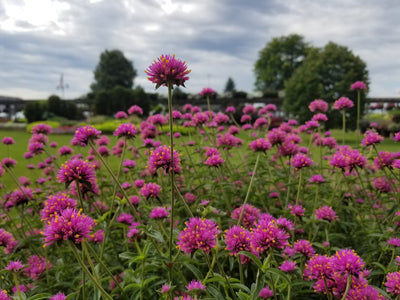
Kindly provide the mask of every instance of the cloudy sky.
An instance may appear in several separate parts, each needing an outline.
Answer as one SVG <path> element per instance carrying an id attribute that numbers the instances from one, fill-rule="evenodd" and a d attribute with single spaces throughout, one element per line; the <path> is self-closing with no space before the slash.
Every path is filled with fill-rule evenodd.
<path id="1" fill-rule="evenodd" d="M 69 85 L 65 92 L 65 98 L 78 97 L 88 92 L 93 79 L 93 71 L 103 50 L 119 49 L 132 61 L 138 74 L 134 82 L 149 91 L 154 91 L 154 86 L 146 78 L 144 71 L 160 54 L 173 54 L 187 62 L 192 72 L 185 92 L 198 93 L 204 86 L 210 86 L 218 92 L 222 92 L 229 77 L 233 78 L 237 90 L 252 92 L 254 88 L 253 67 L 259 52 L 272 38 L 295 33 L 301 34 L 314 46 L 321 47 L 330 41 L 346 46 L 367 63 L 371 81 L 369 96 L 400 97 L 400 1 L 390 0 L 162 0 L 0 0 L 0 95 L 20 97 L 27 99 L 47 98 L 51 94 L 62 94 L 56 89 L 60 79 L 60 73 L 64 73 L 64 83 Z"/>

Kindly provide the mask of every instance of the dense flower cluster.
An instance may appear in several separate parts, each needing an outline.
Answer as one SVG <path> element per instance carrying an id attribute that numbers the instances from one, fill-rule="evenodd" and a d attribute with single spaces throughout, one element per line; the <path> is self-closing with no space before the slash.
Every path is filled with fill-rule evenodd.
<path id="1" fill-rule="evenodd" d="M 173 164 L 173 169 L 175 173 L 181 173 L 180 161 L 180 157 L 179 153 L 175 150 L 173 152 L 173 163 L 171 163 L 171 147 L 163 145 L 165 146 L 160 146 L 150 152 L 148 163 L 148 168 L 152 173 L 156 173 L 157 169 L 160 168 L 164 169 L 168 174 L 172 169 Z"/>
<path id="2" fill-rule="evenodd" d="M 218 235 L 220 231 L 217 224 L 213 221 L 208 219 L 195 217 L 184 223 L 186 226 L 184 229 L 179 235 L 177 244 L 177 248 L 186 253 L 189 254 L 199 249 L 209 253 L 212 248 L 215 248 L 216 244 L 216 240 Z"/>
<path id="3" fill-rule="evenodd" d="M 353 101 L 346 97 L 341 97 L 334 102 L 333 107 L 334 109 L 341 110 L 353 107 L 354 105 Z"/>
<path id="4" fill-rule="evenodd" d="M 87 146 L 89 142 L 89 141 L 93 141 L 99 138 L 101 131 L 97 130 L 93 126 L 87 125 L 88 126 L 79 127 L 76 131 L 74 137 L 70 142 L 74 145 Z"/>

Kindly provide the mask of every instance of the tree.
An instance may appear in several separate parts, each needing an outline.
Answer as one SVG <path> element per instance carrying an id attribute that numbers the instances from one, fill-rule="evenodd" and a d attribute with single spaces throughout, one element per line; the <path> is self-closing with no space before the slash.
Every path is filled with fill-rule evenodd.
<path id="1" fill-rule="evenodd" d="M 26 102 L 24 106 L 24 114 L 28 122 L 29 123 L 37 121 L 45 120 L 44 116 L 46 111 L 45 107 L 45 103 L 42 103 L 38 101 L 29 101 L 31 102 Z"/>
<path id="2" fill-rule="evenodd" d="M 346 47 L 331 42 L 321 49 L 313 49 L 308 55 L 301 66 L 296 69 L 286 85 L 283 105 L 285 112 L 303 122 L 309 120 L 312 115 L 308 108 L 309 103 L 316 99 L 323 99 L 331 104 L 337 99 L 342 96 L 348 97 L 354 101 L 356 98 L 356 93 L 350 90 L 351 84 L 359 80 L 364 82 L 368 85 L 369 80 L 365 62 L 359 57 L 355 55 Z M 341 127 L 341 117 L 339 111 L 329 110 L 327 114 L 329 119 L 327 123 L 328 127 Z M 356 124 L 356 112 L 357 110 L 356 105 L 348 111 L 348 122 L 349 128 L 355 128 Z M 365 100 L 365 93 L 361 100 L 361 109 L 364 106 Z M 361 112 L 363 115 L 363 108 Z"/>
<path id="3" fill-rule="evenodd" d="M 100 60 L 94 72 L 95 83 L 91 85 L 92 92 L 96 92 L 104 90 L 109 90 L 117 86 L 128 88 L 132 88 L 134 79 L 136 77 L 137 73 L 133 66 L 133 63 L 125 57 L 123 53 L 119 50 L 112 50 L 110 51 L 106 50 L 100 54 Z"/>
<path id="4" fill-rule="evenodd" d="M 235 84 L 232 78 L 230 77 L 229 77 L 225 86 L 224 92 L 230 92 L 234 93 L 236 89 L 235 88 Z"/>
<path id="5" fill-rule="evenodd" d="M 255 64 L 254 71 L 256 78 L 255 84 L 257 89 L 263 92 L 284 90 L 285 82 L 289 80 L 293 73 L 302 63 L 311 47 L 306 43 L 301 35 L 295 34 L 290 34 L 292 35 L 273 38 L 259 53 L 259 57 Z"/>

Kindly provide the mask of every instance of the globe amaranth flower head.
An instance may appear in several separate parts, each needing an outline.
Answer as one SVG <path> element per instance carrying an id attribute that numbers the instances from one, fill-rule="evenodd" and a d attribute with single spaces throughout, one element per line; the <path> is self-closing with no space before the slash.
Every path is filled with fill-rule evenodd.
<path id="1" fill-rule="evenodd" d="M 336 252 L 331 261 L 335 271 L 340 274 L 344 274 L 359 275 L 364 267 L 366 263 L 357 255 L 353 249 L 344 249 Z"/>
<path id="2" fill-rule="evenodd" d="M 76 208 L 77 206 L 77 201 L 74 199 L 70 198 L 67 194 L 60 192 L 56 193 L 58 194 L 48 196 L 44 203 L 44 208 L 43 208 L 40 213 L 42 222 L 43 221 L 47 221 L 55 217 L 55 215 L 60 214 L 64 209 L 69 208 Z"/>
<path id="3" fill-rule="evenodd" d="M 206 165 L 214 167 L 218 167 L 222 165 L 225 161 L 221 156 L 222 155 L 217 154 L 213 154 L 213 155 L 207 157 L 206 161 L 203 163 Z"/>
<path id="4" fill-rule="evenodd" d="M 384 138 L 375 131 L 367 130 L 361 143 L 364 146 L 368 146 L 375 145 L 381 142 Z"/>
<path id="5" fill-rule="evenodd" d="M 315 212 L 316 219 L 321 220 L 326 220 L 330 222 L 332 222 L 338 219 L 338 216 L 337 216 L 335 211 L 331 208 L 333 207 L 325 206 L 321 206 L 323 207 L 318 208 Z"/>
<path id="6" fill-rule="evenodd" d="M 5 205 L 6 208 L 12 207 L 28 203 L 28 202 L 34 198 L 32 189 L 25 187 L 21 187 L 16 189 L 11 193 L 9 198 Z"/>
<path id="7" fill-rule="evenodd" d="M 346 97 L 341 97 L 335 101 L 333 105 L 333 108 L 339 110 L 340 110 L 353 107 L 354 105 L 353 101 Z"/>
<path id="8" fill-rule="evenodd" d="M 169 213 L 165 207 L 155 207 L 150 214 L 150 218 L 155 219 L 163 219 L 168 217 L 169 215 Z"/>
<path id="9" fill-rule="evenodd" d="M 134 114 L 141 115 L 143 114 L 143 109 L 137 105 L 135 105 L 131 106 L 128 110 L 128 114 L 130 115 Z"/>
<path id="10" fill-rule="evenodd" d="M 162 85 L 171 85 L 171 88 L 173 85 L 180 86 L 184 86 L 184 82 L 190 78 L 187 75 L 192 71 L 188 67 L 185 61 L 175 58 L 175 55 L 165 55 L 161 55 L 158 59 L 153 61 L 152 65 L 149 66 L 145 71 L 150 81 L 156 84 L 156 90 Z"/>
<path id="11" fill-rule="evenodd" d="M 311 166 L 313 162 L 311 158 L 310 158 L 306 155 L 302 153 L 296 153 L 293 158 L 292 156 L 291 162 L 292 166 L 297 170 L 302 169 L 302 168 Z"/>
<path id="12" fill-rule="evenodd" d="M 47 258 L 36 256 L 38 255 L 33 255 L 29 257 L 28 261 L 24 270 L 24 274 L 34 280 L 36 280 L 47 270 L 51 268 L 51 266 L 50 262 L 45 259 Z"/>
<path id="13" fill-rule="evenodd" d="M 328 109 L 328 103 L 325 101 L 321 99 L 316 99 L 309 104 L 309 108 L 311 112 L 319 112 L 323 113 L 327 111 Z"/>
<path id="14" fill-rule="evenodd" d="M 251 235 L 250 231 L 238 225 L 235 225 L 225 231 L 224 236 L 225 241 L 226 245 L 226 250 L 229 251 L 230 255 L 235 256 L 241 251 L 251 251 L 251 247 L 250 243 Z M 250 261 L 250 259 L 244 255 L 240 255 L 241 263 L 244 264 Z"/>
<path id="15" fill-rule="evenodd" d="M 81 127 L 79 127 L 76 131 L 74 137 L 71 142 L 74 145 L 87 146 L 89 142 L 89 141 L 93 141 L 99 138 L 101 131 L 100 131 L 89 125 Z"/>
<path id="16" fill-rule="evenodd" d="M 233 210 L 231 215 L 232 219 L 237 220 L 239 220 L 241 213 L 242 215 L 241 222 L 246 228 L 250 228 L 250 227 L 254 226 L 260 217 L 260 209 L 249 204 L 245 204 Z M 244 210 L 243 215 L 242 212 L 244 206 Z"/>
<path id="17" fill-rule="evenodd" d="M 271 148 L 271 143 L 270 145 L 269 141 L 264 138 L 258 138 L 250 143 L 250 147 L 253 151 L 258 152 L 265 152 Z"/>
<path id="18" fill-rule="evenodd" d="M 211 88 L 210 87 L 207 87 L 203 88 L 199 94 L 201 95 L 199 96 L 211 96 L 215 95 L 215 91 Z"/>
<path id="19" fill-rule="evenodd" d="M 116 130 L 114 131 L 113 135 L 119 137 L 124 137 L 128 139 L 130 139 L 135 138 L 135 137 L 138 132 L 138 131 L 135 125 L 131 123 L 123 123 L 125 124 L 120 124 Z"/>
<path id="20" fill-rule="evenodd" d="M 143 197 L 147 199 L 151 197 L 157 198 L 158 197 L 161 190 L 161 188 L 158 184 L 154 183 L 147 183 L 141 188 L 139 192 Z"/>
<path id="21" fill-rule="evenodd" d="M 386 287 L 388 292 L 394 295 L 400 296 L 400 272 L 390 272 L 392 273 L 388 273 L 386 277 L 386 281 L 384 284 Z"/>
<path id="22" fill-rule="evenodd" d="M 115 118 L 118 119 L 127 119 L 128 117 L 127 113 L 123 111 L 119 111 L 115 114 Z"/>
<path id="23" fill-rule="evenodd" d="M 20 260 L 15 260 L 17 261 L 10 261 L 8 265 L 5 269 L 6 270 L 14 272 L 18 272 L 19 271 L 23 268 L 24 268 L 24 266 Z"/>
<path id="24" fill-rule="evenodd" d="M 43 236 L 44 247 L 48 246 L 58 241 L 66 240 L 70 240 L 77 244 L 82 242 L 86 238 L 90 238 L 92 230 L 96 224 L 94 220 L 79 211 L 73 208 L 67 208 L 60 213 L 60 215 L 58 214 L 46 224 L 44 229 L 41 233 Z"/>
<path id="25" fill-rule="evenodd" d="M 57 178 L 58 182 L 62 183 L 66 183 L 67 186 L 72 182 L 76 180 L 81 183 L 90 183 L 95 181 L 95 170 L 94 172 L 95 165 L 81 159 L 72 159 L 65 162 L 60 168 L 57 173 Z"/>
<path id="26" fill-rule="evenodd" d="M 32 127 L 31 132 L 34 134 L 43 134 L 47 135 L 47 134 L 51 133 L 52 129 L 53 128 L 49 125 L 42 123 L 41 123 Z"/>
<path id="27" fill-rule="evenodd" d="M 206 286 L 202 284 L 200 280 L 192 280 L 186 287 L 187 290 L 190 291 L 204 291 L 206 290 Z"/>
<path id="28" fill-rule="evenodd" d="M 9 254 L 13 252 L 18 243 L 15 239 L 12 234 L 0 228 L 0 246 L 4 246 L 5 247 L 4 252 L 7 254 Z"/>
<path id="29" fill-rule="evenodd" d="M 50 300 L 65 300 L 67 298 L 65 294 L 61 292 L 60 292 L 56 294 L 49 299 Z"/>
<path id="30" fill-rule="evenodd" d="M 154 150 L 150 152 L 148 163 L 148 167 L 151 173 L 156 173 L 158 168 L 162 168 L 168 173 L 173 169 L 175 173 L 181 173 L 180 161 L 180 157 L 179 153 L 175 150 L 173 152 L 173 163 L 171 163 L 171 147 L 164 145 L 158 147 Z"/>
<path id="31" fill-rule="evenodd" d="M 208 219 L 195 217 L 189 219 L 189 221 L 185 222 L 186 228 L 180 233 L 178 237 L 177 248 L 188 254 L 192 253 L 197 250 L 202 250 L 209 254 L 211 249 L 216 247 L 217 237 L 220 232 L 217 224 L 213 221 Z"/>
<path id="32" fill-rule="evenodd" d="M 272 290 L 270 290 L 269 286 L 265 286 L 267 287 L 262 288 L 258 296 L 262 299 L 266 299 L 271 298 L 274 294 Z"/>
<path id="33" fill-rule="evenodd" d="M 287 240 L 288 240 L 290 236 L 285 230 L 281 228 L 277 225 L 275 220 L 260 219 L 253 229 L 251 228 L 252 235 L 251 240 L 251 246 L 253 250 L 261 254 L 271 248 L 279 249 L 283 249 L 288 244 Z"/>
<path id="34" fill-rule="evenodd" d="M 15 144 L 15 142 L 13 138 L 11 137 L 5 137 L 2 139 L 2 143 L 6 145 L 10 145 Z"/>
<path id="35" fill-rule="evenodd" d="M 362 81 L 357 81 L 352 84 L 350 89 L 353 90 L 365 90 L 367 88 L 366 84 Z"/>

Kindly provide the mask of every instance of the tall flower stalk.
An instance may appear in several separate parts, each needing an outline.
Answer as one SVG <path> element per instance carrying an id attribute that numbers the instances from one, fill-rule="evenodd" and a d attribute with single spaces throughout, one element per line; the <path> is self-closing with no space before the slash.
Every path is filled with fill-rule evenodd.
<path id="1" fill-rule="evenodd" d="M 172 104 L 172 94 L 173 86 L 184 86 L 184 82 L 189 79 L 188 75 L 191 71 L 185 62 L 175 58 L 175 55 L 161 55 L 158 59 L 153 61 L 153 64 L 148 67 L 145 71 L 150 81 L 156 84 L 156 90 L 162 85 L 167 86 L 168 90 L 168 101 L 169 119 L 170 151 L 171 155 L 170 160 L 170 167 L 168 171 L 170 176 L 171 202 L 171 210 L 170 217 L 171 215 L 169 244 L 169 261 L 172 262 L 173 236 L 173 230 L 175 211 L 175 200 L 174 153 L 173 125 Z M 172 268 L 170 268 L 170 281 L 172 281 Z"/>
<path id="2" fill-rule="evenodd" d="M 357 133 L 360 133 L 360 125 L 359 127 L 361 112 L 361 91 L 362 91 L 366 89 L 366 85 L 364 82 L 360 81 L 357 81 L 351 85 L 351 90 L 356 90 L 357 92 L 357 122 L 356 127 Z"/>
<path id="3" fill-rule="evenodd" d="M 343 111 L 342 112 L 342 126 L 343 134 L 342 141 L 342 145 L 344 145 L 345 136 L 346 130 L 346 109 L 349 108 L 353 107 L 354 105 L 353 101 L 346 97 L 341 97 L 334 102 L 333 107 L 334 109 Z"/>

